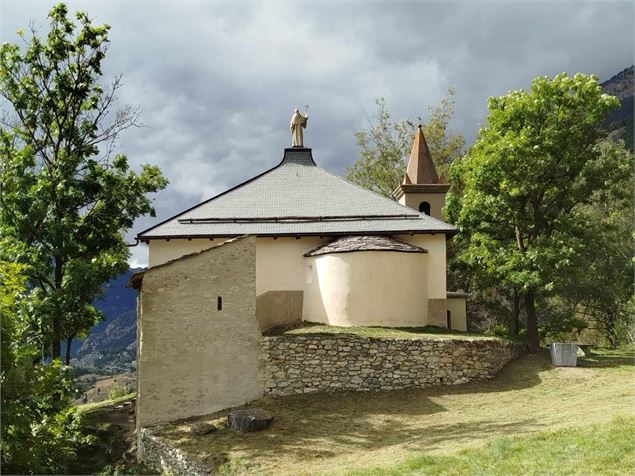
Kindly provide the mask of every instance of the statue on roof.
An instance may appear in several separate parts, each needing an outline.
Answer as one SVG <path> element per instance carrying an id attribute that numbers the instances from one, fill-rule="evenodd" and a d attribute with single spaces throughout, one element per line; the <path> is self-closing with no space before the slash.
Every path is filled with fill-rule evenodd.
<path id="1" fill-rule="evenodd" d="M 290 129 L 292 137 L 292 147 L 303 147 L 303 129 L 306 128 L 308 119 L 308 106 L 307 104 L 304 116 L 296 108 L 290 122 Z"/>

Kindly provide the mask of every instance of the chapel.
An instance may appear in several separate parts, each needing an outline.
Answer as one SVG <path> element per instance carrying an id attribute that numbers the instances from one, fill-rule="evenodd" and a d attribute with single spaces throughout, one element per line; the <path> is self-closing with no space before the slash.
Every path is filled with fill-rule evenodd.
<path id="1" fill-rule="evenodd" d="M 255 238 L 255 275 L 256 317 L 261 331 L 304 321 L 339 326 L 420 327 L 430 325 L 467 331 L 465 294 L 448 292 L 446 288 L 446 242 L 457 230 L 443 220 L 442 211 L 449 186 L 441 181 L 436 171 L 422 128 L 417 127 L 403 182 L 394 190 L 392 200 L 356 185 L 320 167 L 314 158 L 312 149 L 303 145 L 302 128 L 306 127 L 306 118 L 296 111 L 299 132 L 294 132 L 292 120 L 293 147 L 284 149 L 282 160 L 275 166 L 228 190 L 139 233 L 138 240 L 149 246 L 149 271 L 239 237 L 248 236 Z"/>

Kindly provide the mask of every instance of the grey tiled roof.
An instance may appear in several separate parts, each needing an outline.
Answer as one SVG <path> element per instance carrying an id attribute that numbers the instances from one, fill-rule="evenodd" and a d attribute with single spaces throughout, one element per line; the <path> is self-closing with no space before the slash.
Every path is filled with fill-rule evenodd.
<path id="1" fill-rule="evenodd" d="M 326 244 L 319 245 L 306 252 L 304 256 L 308 257 L 334 253 L 342 253 L 358 251 L 385 251 L 415 253 L 425 253 L 428 251 L 413 244 L 387 236 L 377 236 L 368 235 L 364 236 L 346 236 L 338 238 Z"/>
<path id="2" fill-rule="evenodd" d="M 413 233 L 455 233 L 455 227 L 409 208 L 389 199 L 350 183 L 316 165 L 312 158 L 311 149 L 303 148 L 285 149 L 284 158 L 279 165 L 215 197 L 140 233 L 137 237 L 144 241 L 155 238 L 198 237 L 253 235 L 342 235 L 374 233 L 380 234 Z"/>

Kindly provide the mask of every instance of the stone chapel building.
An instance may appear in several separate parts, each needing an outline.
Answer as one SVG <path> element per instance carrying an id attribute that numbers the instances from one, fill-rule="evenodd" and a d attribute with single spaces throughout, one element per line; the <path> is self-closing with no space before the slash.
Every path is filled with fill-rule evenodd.
<path id="1" fill-rule="evenodd" d="M 256 316 L 261 330 L 303 321 L 342 326 L 420 327 L 431 325 L 466 331 L 465 294 L 448 292 L 446 288 L 446 241 L 457 230 L 442 220 L 442 211 L 449 186 L 439 180 L 423 133 L 420 126 L 416 132 L 404 179 L 394 192 L 395 201 L 355 185 L 319 167 L 315 162 L 310 148 L 296 146 L 285 149 L 282 161 L 276 166 L 208 200 L 141 232 L 137 239 L 149 246 L 149 270 L 242 235 L 255 236 L 255 278 Z"/>
<path id="2" fill-rule="evenodd" d="M 130 285 L 138 290 L 137 309 L 137 429 L 155 423 L 211 413 L 260 398 L 265 392 L 266 372 L 263 331 L 304 321 L 339 326 L 421 327 L 431 325 L 466 331 L 465 295 L 446 291 L 446 242 L 456 229 L 442 220 L 442 209 L 448 186 L 439 181 L 421 128 L 417 130 L 403 183 L 393 192 L 398 202 L 359 187 L 317 166 L 310 148 L 297 146 L 285 149 L 282 161 L 276 166 L 231 189 L 139 233 L 138 239 L 149 246 L 149 268 L 131 277 Z M 302 142 L 300 133 L 293 141 Z"/>

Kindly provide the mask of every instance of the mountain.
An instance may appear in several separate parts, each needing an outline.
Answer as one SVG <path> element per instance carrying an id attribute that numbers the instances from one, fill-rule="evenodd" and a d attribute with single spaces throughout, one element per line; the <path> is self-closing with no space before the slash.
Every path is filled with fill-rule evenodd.
<path id="1" fill-rule="evenodd" d="M 624 140 L 626 145 L 631 151 L 634 150 L 634 91 L 635 87 L 634 66 L 625 69 L 600 85 L 607 94 L 616 95 L 620 100 L 620 107 L 610 112 L 604 123 L 604 128 L 610 132 L 610 137 Z"/>
<path id="2" fill-rule="evenodd" d="M 130 269 L 105 285 L 104 297 L 95 302 L 95 306 L 104 313 L 105 319 L 101 321 L 92 328 L 88 336 L 83 342 L 78 340 L 73 342 L 71 363 L 82 372 L 93 371 L 116 373 L 130 370 L 135 366 L 136 352 L 136 291 L 126 287 L 131 275 L 141 269 Z"/>

